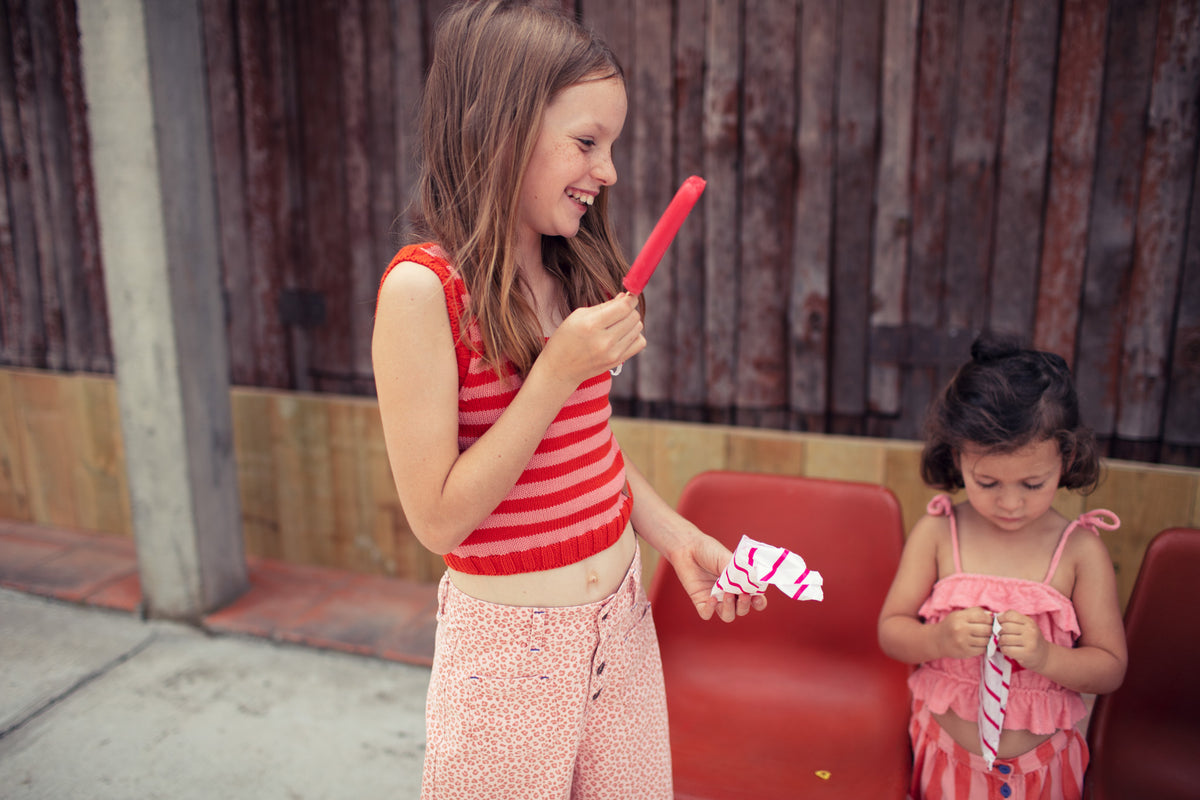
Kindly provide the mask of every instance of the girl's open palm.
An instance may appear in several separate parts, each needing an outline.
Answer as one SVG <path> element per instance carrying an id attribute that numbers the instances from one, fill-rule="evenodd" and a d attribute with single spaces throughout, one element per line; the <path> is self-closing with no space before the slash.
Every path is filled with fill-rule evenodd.
<path id="1" fill-rule="evenodd" d="M 992 612 L 979 606 L 950 612 L 938 625 L 940 647 L 944 657 L 967 658 L 980 655 L 985 652 L 992 630 Z"/>

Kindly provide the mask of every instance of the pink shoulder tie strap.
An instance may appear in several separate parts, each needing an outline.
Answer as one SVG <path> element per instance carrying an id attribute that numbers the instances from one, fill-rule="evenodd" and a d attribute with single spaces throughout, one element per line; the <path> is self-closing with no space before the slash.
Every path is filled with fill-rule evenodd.
<path id="1" fill-rule="evenodd" d="M 927 513 L 934 516 L 948 516 L 951 530 L 953 559 L 956 572 L 962 572 L 956 523 L 956 519 L 953 509 L 953 504 L 949 495 L 941 494 L 931 499 L 927 506 Z"/>
<path id="2" fill-rule="evenodd" d="M 1112 511 L 1105 509 L 1096 509 L 1082 514 L 1068 525 L 1061 537 L 1043 583 L 1049 583 L 1055 573 L 1066 543 L 1071 532 L 1077 527 L 1082 526 L 1098 536 L 1100 529 L 1112 531 L 1118 529 L 1120 525 L 1120 519 Z"/>

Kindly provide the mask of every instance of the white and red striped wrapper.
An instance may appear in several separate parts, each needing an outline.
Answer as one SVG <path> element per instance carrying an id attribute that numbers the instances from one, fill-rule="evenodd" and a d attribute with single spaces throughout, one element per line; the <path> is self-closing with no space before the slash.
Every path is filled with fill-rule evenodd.
<path id="1" fill-rule="evenodd" d="M 751 595 L 764 593 L 769 585 L 774 585 L 790 597 L 797 600 L 814 600 L 819 601 L 823 599 L 823 579 L 820 573 L 809 569 L 801 556 L 786 549 L 765 544 L 743 536 L 734 552 L 733 557 L 713 586 L 711 594 L 720 600 L 726 592 Z"/>
<path id="2" fill-rule="evenodd" d="M 1001 626 L 997 616 L 993 615 L 992 634 L 988 643 L 986 655 L 982 661 L 978 723 L 982 754 L 990 771 L 996 757 L 1007 706 L 1012 668 L 1012 661 L 998 649 Z"/>

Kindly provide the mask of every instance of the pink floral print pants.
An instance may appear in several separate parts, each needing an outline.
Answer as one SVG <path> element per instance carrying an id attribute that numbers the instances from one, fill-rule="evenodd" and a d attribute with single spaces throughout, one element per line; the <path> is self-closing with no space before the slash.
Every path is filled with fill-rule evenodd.
<path id="1" fill-rule="evenodd" d="M 669 800 L 673 797 L 667 715 L 662 669 L 654 623 L 642 585 L 640 552 L 617 591 L 601 602 L 564 608 L 538 608 L 495 605 L 465 595 L 444 576 L 440 588 L 435 657 L 427 702 L 427 739 L 422 800 L 552 799 L 590 800 L 635 799 Z"/>

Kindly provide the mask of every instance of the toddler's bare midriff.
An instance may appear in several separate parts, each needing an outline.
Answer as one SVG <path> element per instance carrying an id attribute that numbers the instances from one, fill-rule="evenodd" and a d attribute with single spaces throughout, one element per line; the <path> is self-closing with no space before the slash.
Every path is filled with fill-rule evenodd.
<path id="1" fill-rule="evenodd" d="M 977 755 L 982 755 L 977 722 L 966 720 L 949 710 L 945 713 L 932 715 L 939 725 L 963 748 Z M 1026 730 L 1004 730 L 1001 734 L 997 756 L 1001 758 L 1012 758 L 1031 751 L 1054 734 L 1036 734 Z"/>

